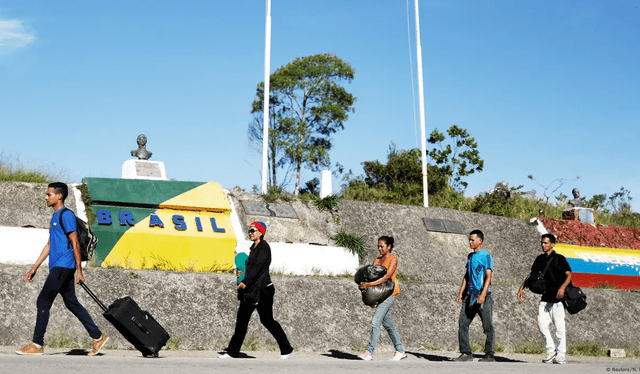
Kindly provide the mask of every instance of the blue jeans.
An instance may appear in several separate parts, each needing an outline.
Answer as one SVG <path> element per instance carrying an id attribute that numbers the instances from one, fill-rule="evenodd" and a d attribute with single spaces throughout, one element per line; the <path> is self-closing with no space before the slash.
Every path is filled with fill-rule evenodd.
<path id="1" fill-rule="evenodd" d="M 397 330 L 394 324 L 390 309 L 395 300 L 395 296 L 390 296 L 383 302 L 377 306 L 372 322 L 372 331 L 370 341 L 367 347 L 368 352 L 373 353 L 379 339 L 381 332 L 381 324 L 386 329 L 394 345 L 396 352 L 404 352 L 403 345 Z"/>
<path id="2" fill-rule="evenodd" d="M 44 337 L 48 323 L 52 304 L 58 294 L 62 296 L 65 305 L 80 321 L 93 339 L 100 339 L 102 334 L 86 310 L 78 301 L 75 294 L 75 269 L 59 267 L 54 267 L 50 272 L 38 297 L 37 302 L 37 318 L 33 338 L 33 342 L 40 345 L 44 345 Z"/>
<path id="3" fill-rule="evenodd" d="M 492 314 L 493 300 L 490 293 L 485 296 L 485 301 L 482 305 L 476 302 L 473 306 L 469 306 L 470 298 L 469 294 L 464 297 L 460 312 L 458 337 L 459 341 L 460 353 L 472 354 L 469 341 L 469 326 L 477 313 L 480 316 L 486 337 L 485 348 L 485 353 L 489 355 L 494 355 L 495 351 L 495 335 L 492 320 Z"/>

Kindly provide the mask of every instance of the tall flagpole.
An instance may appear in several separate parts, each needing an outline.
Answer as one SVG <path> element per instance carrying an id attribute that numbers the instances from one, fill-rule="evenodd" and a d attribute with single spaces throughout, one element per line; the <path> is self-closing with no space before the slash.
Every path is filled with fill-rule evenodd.
<path id="1" fill-rule="evenodd" d="M 269 117 L 269 107 L 270 61 L 271 37 L 271 0 L 267 0 L 266 11 L 265 49 L 264 86 L 263 119 L 263 151 L 262 174 L 262 194 L 267 194 L 268 165 L 268 139 Z"/>
<path id="2" fill-rule="evenodd" d="M 422 56 L 420 34 L 419 7 L 418 0 L 414 0 L 415 12 L 416 43 L 417 53 L 418 86 L 419 94 L 420 121 L 421 125 L 421 141 L 422 163 L 423 185 L 424 207 L 428 207 L 428 190 L 427 165 L 426 142 L 425 117 L 423 83 L 422 60 Z"/>

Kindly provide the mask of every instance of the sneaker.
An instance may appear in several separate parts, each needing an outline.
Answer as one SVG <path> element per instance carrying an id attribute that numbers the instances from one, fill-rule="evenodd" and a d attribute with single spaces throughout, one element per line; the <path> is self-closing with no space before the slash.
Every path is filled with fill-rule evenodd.
<path id="1" fill-rule="evenodd" d="M 546 356 L 543 358 L 542 362 L 548 364 L 548 363 L 552 363 L 555 357 L 556 357 L 556 353 L 555 351 L 553 352 L 548 352 Z"/>
<path id="2" fill-rule="evenodd" d="M 553 359 L 553 363 L 556 364 L 562 364 L 562 365 L 566 364 L 565 356 L 563 355 L 558 355 Z"/>
<path id="3" fill-rule="evenodd" d="M 280 358 L 283 359 L 288 359 L 294 356 L 295 351 L 292 351 L 288 354 L 281 354 Z"/>
<path id="4" fill-rule="evenodd" d="M 27 345 L 14 352 L 20 355 L 43 355 L 43 347 L 38 348 L 35 344 L 35 343 L 32 342 Z"/>
<path id="5" fill-rule="evenodd" d="M 93 348 L 89 353 L 88 351 L 88 356 L 94 356 L 98 354 L 103 346 L 107 342 L 109 338 L 106 334 L 102 333 L 101 338 L 97 340 L 93 338 Z"/>
<path id="6" fill-rule="evenodd" d="M 224 354 L 219 354 L 218 357 L 220 359 L 230 359 L 234 358 L 227 353 L 222 353 Z"/>
<path id="7" fill-rule="evenodd" d="M 458 357 L 451 360 L 457 362 L 461 362 L 472 361 L 473 359 L 473 355 L 469 353 L 463 353 Z"/>
<path id="8" fill-rule="evenodd" d="M 359 358 L 363 360 L 368 361 L 372 360 L 372 354 L 369 352 L 365 350 L 362 354 L 358 355 L 358 359 Z"/>
<path id="9" fill-rule="evenodd" d="M 494 355 L 486 354 L 485 356 L 480 359 L 479 358 L 479 362 L 496 362 Z"/>
<path id="10" fill-rule="evenodd" d="M 388 360 L 395 361 L 399 361 L 402 359 L 407 357 L 408 356 L 404 353 L 406 352 L 395 352 L 393 356 Z"/>

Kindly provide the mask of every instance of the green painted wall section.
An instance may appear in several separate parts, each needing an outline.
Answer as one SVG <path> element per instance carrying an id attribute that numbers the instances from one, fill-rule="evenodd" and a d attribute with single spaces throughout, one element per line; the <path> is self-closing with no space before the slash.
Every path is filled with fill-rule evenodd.
<path id="1" fill-rule="evenodd" d="M 93 212 L 100 210 L 106 210 L 111 213 L 112 225 L 99 225 L 96 220 L 92 227 L 92 231 L 99 234 L 99 238 L 94 255 L 94 260 L 97 265 L 101 265 L 112 249 L 120 239 L 125 232 L 129 229 L 130 225 L 120 226 L 119 211 L 127 211 L 132 212 L 134 224 L 138 223 L 150 215 L 156 209 L 150 209 L 127 207 L 128 208 L 96 205 L 92 205 Z"/>
<path id="2" fill-rule="evenodd" d="M 204 182 L 163 181 L 147 180 L 104 178 L 84 178 L 82 181 L 87 184 L 91 198 L 95 201 L 99 201 L 112 203 L 146 205 L 158 205 L 168 200 L 200 186 L 206 184 Z"/>

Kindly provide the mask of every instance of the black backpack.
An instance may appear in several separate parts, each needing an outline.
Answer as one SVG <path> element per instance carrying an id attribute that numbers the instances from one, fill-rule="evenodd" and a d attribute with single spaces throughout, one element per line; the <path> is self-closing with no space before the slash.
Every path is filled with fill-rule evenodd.
<path id="1" fill-rule="evenodd" d="M 65 230 L 62 218 L 63 211 L 69 210 L 73 214 L 76 221 L 77 232 L 79 245 L 81 254 L 81 261 L 89 261 L 92 259 L 96 245 L 97 245 L 98 238 L 94 236 L 87 224 L 87 223 L 80 219 L 71 211 L 67 208 L 63 207 L 59 217 L 59 223 L 65 235 L 69 238 L 69 233 Z M 68 239 L 68 244 L 67 248 L 71 248 L 71 244 Z"/>

